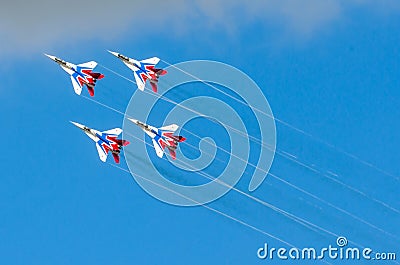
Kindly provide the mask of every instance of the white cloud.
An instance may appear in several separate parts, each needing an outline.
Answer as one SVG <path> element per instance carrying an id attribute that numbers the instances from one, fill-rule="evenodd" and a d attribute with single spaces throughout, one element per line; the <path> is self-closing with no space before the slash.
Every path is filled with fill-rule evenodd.
<path id="1" fill-rule="evenodd" d="M 64 42 L 74 42 L 78 40 L 103 39 L 111 39 L 127 31 L 130 27 L 135 27 L 143 33 L 153 30 L 154 23 L 148 20 L 154 17 L 155 21 L 162 16 L 168 16 L 180 13 L 179 7 L 183 1 L 175 0 L 167 3 L 160 1 L 154 5 L 155 0 L 150 6 L 148 3 L 124 0 L 109 1 L 89 0 L 80 1 L 76 0 L 62 1 L 43 0 L 33 1 L 26 1 L 14 0 L 2 5 L 0 12 L 0 35 L 3 45 L 1 53 L 27 52 L 58 44 Z"/>
<path id="2" fill-rule="evenodd" d="M 387 12 L 400 11 L 400 1 L 396 0 L 261 0 L 246 1 L 212 0 L 197 0 L 190 2 L 182 0 L 164 0 L 142 1 L 116 0 L 112 1 L 96 0 L 76 1 L 78 0 L 60 1 L 45 0 L 29 1 L 14 0 L 2 4 L 0 11 L 0 37 L 3 45 L 0 55 L 11 54 L 17 52 L 28 53 L 46 50 L 62 42 L 73 43 L 80 40 L 110 40 L 123 34 L 143 34 L 156 32 L 159 27 L 168 27 L 172 34 L 184 34 L 193 28 L 205 30 L 216 27 L 229 33 L 238 30 L 249 23 L 260 22 L 300 36 L 310 37 L 323 28 L 341 18 L 344 9 L 351 7 L 364 7 Z"/>

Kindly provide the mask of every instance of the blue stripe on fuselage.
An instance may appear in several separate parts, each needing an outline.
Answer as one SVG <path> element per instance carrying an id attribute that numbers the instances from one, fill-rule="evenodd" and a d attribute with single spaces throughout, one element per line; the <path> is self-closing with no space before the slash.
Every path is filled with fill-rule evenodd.
<path id="1" fill-rule="evenodd" d="M 96 137 L 100 138 L 98 139 L 100 140 L 96 143 L 100 143 L 98 142 L 104 143 L 111 148 L 111 144 L 109 144 L 113 142 L 112 140 L 108 140 L 107 137 L 108 136 L 112 134 L 101 133 L 103 134 L 100 135 L 96 133 Z M 113 134 L 112 136 L 114 136 Z"/>
<path id="2" fill-rule="evenodd" d="M 78 66 L 77 65 L 75 70 L 75 68 L 73 68 L 74 72 L 72 75 L 72 76 L 79 85 L 80 83 L 77 78 L 79 77 L 77 76 L 80 76 L 85 80 L 87 81 L 86 76 L 88 76 L 81 71 L 84 70 L 93 70 L 90 68 L 86 68 Z"/>
<path id="3" fill-rule="evenodd" d="M 137 64 L 133 64 L 140 70 L 134 71 L 138 76 L 143 83 L 144 81 L 141 76 L 141 75 L 139 74 L 144 73 L 146 76 L 149 71 L 144 68 L 148 65 L 152 65 L 153 67 L 153 64 L 145 63 L 140 63 L 139 61 L 139 65 Z"/>

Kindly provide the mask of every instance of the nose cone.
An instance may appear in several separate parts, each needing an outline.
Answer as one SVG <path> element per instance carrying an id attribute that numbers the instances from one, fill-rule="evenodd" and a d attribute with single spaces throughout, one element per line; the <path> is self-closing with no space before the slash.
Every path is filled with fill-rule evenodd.
<path id="1" fill-rule="evenodd" d="M 112 54 L 117 57 L 119 57 L 119 53 L 108 50 L 108 52 Z"/>
<path id="2" fill-rule="evenodd" d="M 45 54 L 45 53 L 43 54 L 52 60 L 55 61 L 56 59 L 56 57 L 51 55 Z"/>
<path id="3" fill-rule="evenodd" d="M 85 127 L 85 126 L 76 122 L 70 121 L 72 124 L 79 128 L 83 130 Z"/>
<path id="4" fill-rule="evenodd" d="M 127 119 L 136 124 L 138 124 L 138 120 L 130 118 Z"/>

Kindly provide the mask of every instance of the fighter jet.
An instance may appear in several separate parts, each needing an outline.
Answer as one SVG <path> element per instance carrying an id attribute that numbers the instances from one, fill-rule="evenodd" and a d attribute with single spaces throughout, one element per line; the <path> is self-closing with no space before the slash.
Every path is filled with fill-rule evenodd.
<path id="1" fill-rule="evenodd" d="M 175 151 L 179 142 L 183 142 L 187 139 L 181 136 L 173 135 L 176 130 L 178 129 L 178 125 L 174 124 L 158 128 L 148 125 L 140 121 L 134 119 L 128 118 L 131 121 L 137 125 L 145 131 L 145 133 L 151 137 L 157 156 L 161 158 L 163 157 L 164 150 L 166 147 L 169 151 L 172 159 L 176 159 L 176 153 Z"/>
<path id="2" fill-rule="evenodd" d="M 128 57 L 116 52 L 108 51 L 112 54 L 121 60 L 127 66 L 131 69 L 134 73 L 135 80 L 139 90 L 143 91 L 145 87 L 146 80 L 149 79 L 153 91 L 157 93 L 157 85 L 159 76 L 164 75 L 168 72 L 162 69 L 154 68 L 154 67 L 160 60 L 159 58 L 155 57 L 139 61 Z"/>
<path id="3" fill-rule="evenodd" d="M 45 55 L 60 65 L 62 69 L 66 71 L 70 75 L 74 90 L 76 94 L 80 95 L 84 84 L 86 85 L 89 92 L 90 96 L 94 97 L 94 88 L 97 80 L 103 78 L 104 74 L 92 72 L 93 69 L 97 66 L 97 62 L 93 61 L 88 62 L 76 65 L 65 61 L 54 56 L 46 54 Z"/>
<path id="4" fill-rule="evenodd" d="M 71 123 L 78 127 L 96 143 L 97 150 L 101 161 L 105 162 L 109 151 L 111 152 L 116 163 L 119 163 L 120 159 L 119 155 L 121 150 L 123 146 L 126 146 L 130 143 L 128 141 L 116 138 L 122 133 L 122 129 L 118 128 L 113 129 L 102 132 L 94 129 L 89 128 L 83 125 L 76 122 L 71 121 Z"/>

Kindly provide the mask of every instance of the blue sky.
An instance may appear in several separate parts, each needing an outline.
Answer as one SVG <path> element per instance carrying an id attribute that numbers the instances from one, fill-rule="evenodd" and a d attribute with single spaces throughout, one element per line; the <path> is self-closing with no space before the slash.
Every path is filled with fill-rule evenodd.
<path id="1" fill-rule="evenodd" d="M 383 252 L 397 251 L 400 242 L 399 159 L 399 109 L 400 5 L 395 1 L 309 1 L 299 4 L 289 1 L 255 1 L 252 5 L 236 2 L 212 1 L 196 1 L 190 4 L 179 1 L 145 3 L 126 1 L 103 3 L 92 1 L 54 4 L 43 1 L 17 8 L 17 4 L 7 4 L 0 12 L 0 36 L 2 40 L 0 75 L 1 121 L 4 136 L 0 193 L 0 257 L 3 264 L 248 264 L 280 263 L 276 260 L 258 260 L 256 252 L 265 242 L 274 247 L 288 246 L 278 240 L 256 231 L 203 207 L 176 207 L 158 201 L 142 190 L 129 174 L 103 163 L 98 159 L 93 142 L 67 121 L 73 120 L 101 130 L 122 126 L 123 116 L 74 94 L 69 78 L 57 65 L 44 56 L 43 51 L 75 63 L 95 60 L 127 77 L 131 76 L 129 70 L 106 50 L 115 50 L 139 59 L 157 56 L 170 63 L 196 59 L 216 60 L 236 67 L 250 76 L 261 88 L 267 98 L 275 117 L 312 135 L 307 136 L 277 122 L 277 150 L 288 152 L 296 156 L 296 160 L 317 169 L 316 173 L 280 155 L 276 155 L 268 177 L 252 195 L 325 230 L 316 232 L 234 191 L 207 206 L 239 219 L 297 247 L 324 247 L 335 243 L 336 237 L 326 231 L 347 237 L 350 241 Z M 123 112 L 137 87 L 101 67 L 97 67 L 107 76 L 96 85 L 96 99 Z M 224 131 L 217 127 L 212 133 L 199 119 L 186 127 L 200 135 L 213 137 L 216 143 L 229 148 Z M 185 94 L 170 94 L 175 99 L 189 98 L 202 93 L 228 100 L 200 84 L 191 84 L 185 88 Z M 202 182 L 201 177 L 183 173 L 173 181 L 184 183 Z M 146 158 L 137 158 L 138 170 L 144 170 L 152 163 Z M 247 192 L 249 176 L 244 176 L 235 187 Z M 182 145 L 183 152 L 189 157 L 196 157 L 197 151 Z M 217 174 L 223 165 L 216 163 L 206 173 Z M 174 169 L 165 163 L 160 165 L 167 172 Z M 338 149 L 360 158 L 350 158 Z M 138 129 L 131 134 L 144 137 Z M 254 126 L 253 120 L 249 118 L 248 128 Z M 384 170 L 390 174 L 379 172 L 374 167 Z M 191 144 L 199 144 L 193 139 L 189 139 Z"/>

